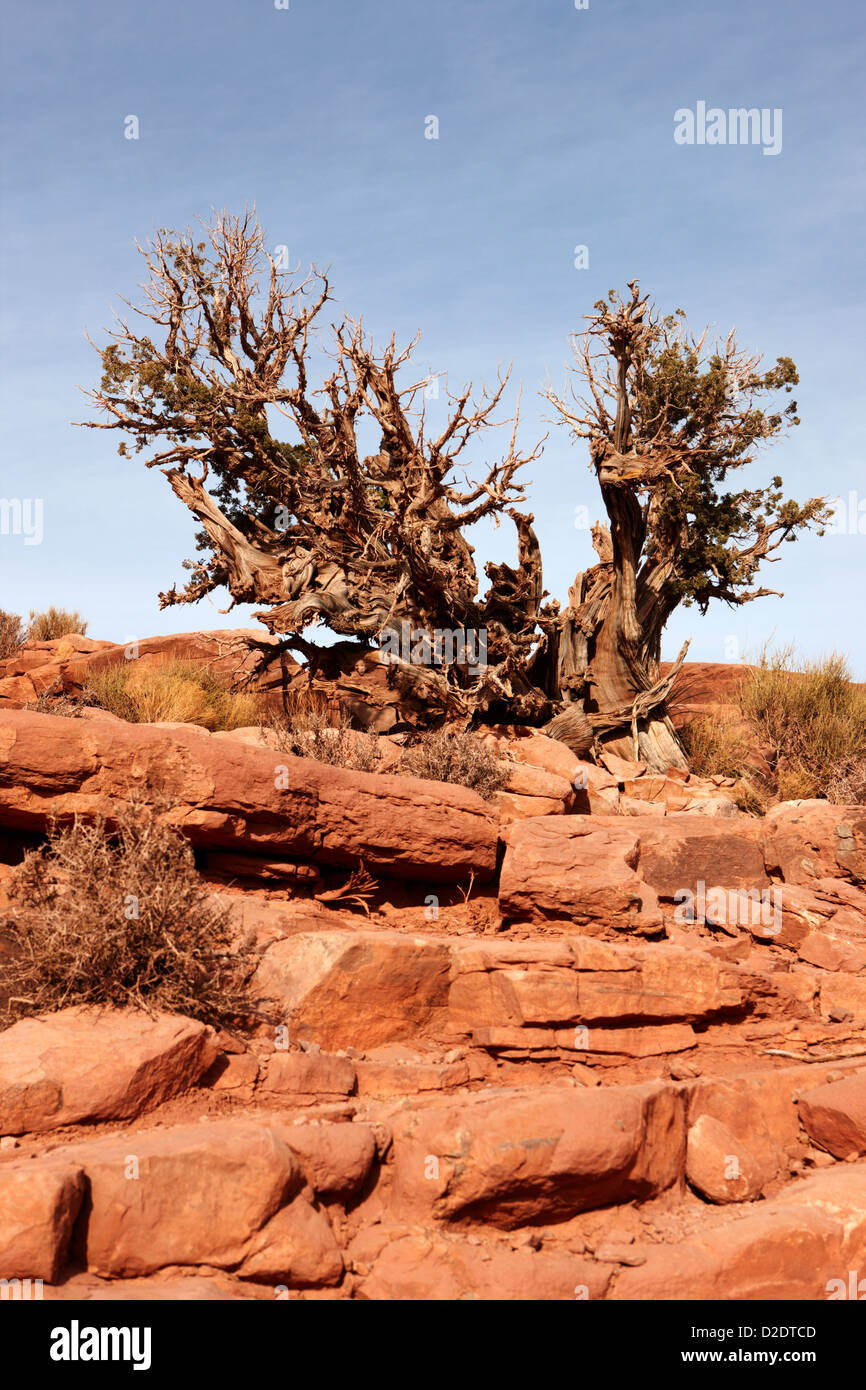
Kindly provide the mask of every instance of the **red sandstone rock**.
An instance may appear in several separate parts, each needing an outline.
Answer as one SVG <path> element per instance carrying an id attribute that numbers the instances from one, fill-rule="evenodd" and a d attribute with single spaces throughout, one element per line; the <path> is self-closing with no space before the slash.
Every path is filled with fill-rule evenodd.
<path id="1" fill-rule="evenodd" d="M 822 979 L 820 985 L 820 1005 L 822 1013 L 828 1015 L 833 1011 L 845 1010 L 862 1024 L 866 1024 L 866 976 L 860 975 L 852 976 L 840 974 L 832 974 Z"/>
<path id="2" fill-rule="evenodd" d="M 649 799 L 637 798 L 622 794 L 619 801 L 619 809 L 622 814 L 631 817 L 642 816 L 664 817 L 667 813 L 667 807 L 665 801 L 654 801 Z"/>
<path id="3" fill-rule="evenodd" d="M 420 1056 L 415 1061 L 400 1063 L 384 1060 L 371 1060 L 369 1057 L 357 1063 L 357 1091 L 360 1096 L 403 1096 L 425 1092 L 450 1091 L 468 1084 L 470 1077 L 469 1066 L 462 1060 L 448 1062 L 425 1059 Z"/>
<path id="4" fill-rule="evenodd" d="M 800 958 L 825 970 L 855 973 L 866 970 L 866 946 L 851 944 L 832 935 L 821 931 L 811 931 L 799 944 L 797 948 Z"/>
<path id="5" fill-rule="evenodd" d="M 714 821 L 680 813 L 675 822 L 659 827 L 648 824 L 640 827 L 636 867 L 640 879 L 655 888 L 661 898 L 672 899 L 686 890 L 697 896 L 699 884 L 748 889 L 764 888 L 769 885 L 760 840 L 760 823 L 740 822 L 734 827 Z"/>
<path id="6" fill-rule="evenodd" d="M 565 814 L 566 809 L 565 800 L 547 798 L 533 795 L 518 795 L 511 792 L 497 792 L 491 804 L 495 806 L 498 812 L 501 827 L 507 826 L 515 822 L 538 816 L 559 816 Z"/>
<path id="7" fill-rule="evenodd" d="M 637 925 L 642 917 L 643 896 L 636 872 L 638 837 L 636 830 L 612 818 L 580 817 L 528 819 L 509 828 L 500 880 L 500 908 L 504 918 L 515 921 L 593 927 L 598 933 L 612 926 L 622 928 Z"/>
<path id="8" fill-rule="evenodd" d="M 288 1052 L 275 1051 L 268 1061 L 265 1075 L 259 1088 L 262 1093 L 284 1096 L 294 1104 L 309 1105 L 319 1101 L 338 1100 L 351 1094 L 355 1087 L 355 1067 L 349 1059 L 324 1053 Z"/>
<path id="9" fill-rule="evenodd" d="M 497 827 L 482 799 L 466 788 L 423 780 L 355 772 L 230 741 L 216 742 L 206 731 L 187 727 L 170 730 L 151 725 L 79 720 L 4 709 L 0 713 L 0 825 L 43 831 L 51 817 L 111 815 L 135 790 L 161 792 L 174 802 L 170 818 L 197 845 L 313 858 L 323 863 L 356 867 L 362 859 L 369 871 L 446 882 L 464 880 L 472 871 L 478 881 L 489 878 L 495 865 Z"/>
<path id="10" fill-rule="evenodd" d="M 397 1235 L 388 1240 L 376 1258 L 369 1263 L 363 1259 L 364 1249 L 359 1245 L 354 1252 L 353 1266 L 361 1275 L 354 1296 L 368 1300 L 457 1300 L 462 1299 L 554 1301 L 603 1298 L 612 1272 L 568 1250 L 539 1252 L 529 1247 L 517 1250 L 489 1241 L 473 1244 L 465 1238 L 426 1233 Z"/>
<path id="11" fill-rule="evenodd" d="M 166 1014 L 152 1018 L 143 1012 L 76 1007 L 38 1018 L 23 1020 L 0 1034 L 0 1133 L 11 1134 L 44 1131 L 84 1120 L 103 1120 L 132 1117 L 197 1083 L 218 1056 L 212 1030 L 193 1020 Z"/>
<path id="12" fill-rule="evenodd" d="M 296 1159 L 284 1143 L 265 1127 L 241 1120 L 226 1120 L 115 1134 L 65 1147 L 61 1152 L 63 1166 L 80 1165 L 88 1178 L 91 1208 L 84 1233 L 84 1256 L 88 1269 L 103 1276 L 124 1277 L 150 1273 L 169 1265 L 210 1265 L 226 1268 L 238 1264 L 252 1248 L 253 1239 L 299 1186 L 302 1176 Z"/>
<path id="13" fill-rule="evenodd" d="M 278 1211 L 250 1240 L 248 1252 L 239 1270 L 240 1278 L 260 1280 L 293 1287 L 319 1287 L 338 1283 L 343 1274 L 343 1260 L 327 1217 L 299 1195 L 287 1206 Z"/>
<path id="14" fill-rule="evenodd" d="M 570 802 L 573 796 L 571 781 L 555 773 L 524 763 L 514 763 L 504 762 L 502 765 L 505 771 L 505 786 L 507 791 L 522 796 L 552 800 L 565 804 Z"/>
<path id="15" fill-rule="evenodd" d="M 77 694 L 87 684 L 91 673 L 108 665 L 134 660 L 149 664 L 177 659 L 199 662 L 228 686 L 244 679 L 251 673 L 258 659 L 258 650 L 250 646 L 250 637 L 260 644 L 277 646 L 279 641 L 258 630 L 220 629 L 211 631 L 156 636 L 125 644 L 92 640 L 75 634 L 39 643 L 27 642 L 22 650 L 0 663 L 0 705 L 20 706 L 48 688 L 54 687 L 67 694 Z M 255 688 L 263 691 L 280 689 L 282 679 L 281 664 L 277 661 L 257 682 Z M 284 657 L 290 678 L 300 670 L 292 657 Z"/>
<path id="16" fill-rule="evenodd" d="M 70 1236 L 84 1196 L 85 1184 L 82 1170 L 73 1164 L 50 1168 L 22 1160 L 0 1164 L 0 1276 L 4 1279 L 40 1279 L 51 1282 L 56 1278 L 65 1262 Z"/>
<path id="17" fill-rule="evenodd" d="M 366 1181 L 376 1156 L 374 1131 L 367 1125 L 360 1123 L 329 1124 L 308 1122 L 294 1125 L 269 1116 L 269 1126 L 295 1155 L 309 1184 L 317 1194 L 343 1196 L 359 1191 Z"/>
<path id="18" fill-rule="evenodd" d="M 579 769 L 584 766 L 564 743 L 541 734 L 533 733 L 529 737 L 510 740 L 505 744 L 510 757 L 519 763 L 530 765 L 563 779 L 573 786 L 575 777 Z M 602 777 L 602 772 L 593 765 L 589 765 L 598 776 Z M 607 779 L 608 783 L 612 780 L 608 775 Z"/>
<path id="19" fill-rule="evenodd" d="M 848 1077 L 816 1088 L 800 1099 L 799 1111 L 804 1127 L 812 1141 L 838 1158 L 844 1158 L 853 1153 L 861 1154 L 866 1152 L 866 1068 Z"/>
<path id="20" fill-rule="evenodd" d="M 602 753 L 601 761 L 605 768 L 616 778 L 619 783 L 623 783 L 628 779 L 634 779 L 646 772 L 646 764 L 641 761 L 629 761 L 611 753 Z"/>
<path id="21" fill-rule="evenodd" d="M 435 939 L 409 936 L 396 932 L 370 930 L 353 932 L 322 931 L 294 935 L 268 948 L 253 980 L 253 989 L 278 1005 L 291 1039 L 313 1042 L 330 1051 L 353 1047 L 362 1050 L 414 1036 L 440 1016 L 447 1003 L 449 962 L 447 946 Z"/>
<path id="22" fill-rule="evenodd" d="M 824 1300 L 834 1295 L 833 1280 L 845 1282 L 850 1269 L 859 1270 L 866 1255 L 866 1173 L 861 1169 L 849 1168 L 818 1174 L 799 1183 L 755 1213 L 733 1223 L 708 1230 L 675 1245 L 643 1246 L 647 1259 L 641 1267 L 620 1270 L 607 1297 L 616 1300 L 681 1300 L 685 1291 L 692 1300 Z"/>
<path id="23" fill-rule="evenodd" d="M 765 1163 L 748 1139 L 734 1134 L 723 1122 L 705 1113 L 688 1129 L 686 1175 L 691 1185 L 703 1196 L 715 1203 L 728 1203 L 754 1200 L 776 1175 L 779 1166 L 775 1158 Z"/>
<path id="24" fill-rule="evenodd" d="M 535 1093 L 511 1092 L 465 1096 L 459 1103 L 433 1105 L 396 1116 L 393 1126 L 393 1194 L 396 1210 L 429 1211 L 441 1221 L 469 1217 L 507 1228 L 533 1221 L 561 1219 L 581 1211 L 662 1191 L 676 1181 L 682 1170 L 685 1142 L 683 1110 L 670 1087 L 652 1085 L 606 1090 L 539 1088 Z"/>
<path id="25" fill-rule="evenodd" d="M 866 879 L 866 806 L 851 807 L 832 805 L 824 800 L 784 802 L 768 811 L 765 826 L 765 852 L 768 869 L 780 871 L 785 883 L 813 885 L 822 877 L 851 879 L 860 884 Z"/>
<path id="26" fill-rule="evenodd" d="M 731 1224 L 672 1245 L 643 1246 L 647 1261 L 640 1267 L 621 1269 L 607 1297 L 612 1300 L 679 1301 L 686 1296 L 691 1300 L 780 1300 L 815 1299 L 826 1297 L 827 1272 L 839 1266 L 843 1245 L 839 1224 L 823 1213 L 780 1211 L 768 1202 L 762 1211 Z"/>

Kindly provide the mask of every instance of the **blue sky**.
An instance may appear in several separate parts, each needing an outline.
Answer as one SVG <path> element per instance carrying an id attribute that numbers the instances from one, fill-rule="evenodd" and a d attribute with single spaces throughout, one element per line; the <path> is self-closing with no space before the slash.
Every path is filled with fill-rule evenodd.
<path id="1" fill-rule="evenodd" d="M 116 456 L 117 435 L 71 428 L 88 411 L 77 387 L 95 383 L 99 363 L 83 332 L 102 342 L 121 294 L 134 298 L 141 270 L 132 239 L 145 240 L 157 226 L 185 227 L 213 207 L 239 210 L 254 200 L 271 245 L 287 245 L 292 260 L 330 267 L 335 295 L 379 339 L 423 332 L 417 359 L 423 370 L 448 371 L 451 385 L 495 380 L 498 365 L 514 363 L 509 405 L 523 383 L 522 442 L 529 447 L 549 427 L 538 391 L 549 375 L 561 386 L 570 337 L 600 295 L 636 276 L 664 310 L 683 305 L 693 326 L 736 327 L 742 344 L 774 358 L 790 354 L 799 366 L 801 427 L 760 457 L 747 481 L 782 474 L 789 495 L 866 495 L 862 426 L 864 157 L 862 95 L 866 34 L 861 0 L 658 0 L 594 0 L 579 12 L 571 0 L 292 0 L 285 11 L 269 0 L 44 1 L 6 9 L 2 74 L 2 497 L 44 499 L 44 540 L 28 547 L 21 535 L 0 535 L 1 607 L 22 613 L 54 602 L 81 609 L 95 637 L 118 638 L 249 623 L 249 609 L 221 616 L 216 602 L 159 613 L 156 594 L 184 576 L 179 562 L 193 551 L 194 522 L 159 474 Z M 773 637 L 813 656 L 835 647 L 849 654 L 857 678 L 866 679 L 866 628 L 862 616 L 866 538 L 852 533 L 798 541 L 760 579 L 785 594 L 736 609 L 680 610 L 666 631 L 663 656 L 691 637 L 690 659 L 724 661 Z M 544 456 L 530 468 L 529 500 L 543 547 L 546 588 L 563 600 L 576 572 L 595 560 L 587 531 L 574 528 L 576 507 L 602 514 L 585 450 L 552 426 Z M 680 146 L 672 139 L 676 109 L 719 106 L 782 109 L 784 143 L 775 158 L 755 146 Z M 476 536 L 480 560 L 514 553 L 506 528 Z M 589 269 L 574 268 L 575 246 L 589 247 Z M 123 138 L 128 115 L 138 116 L 140 139 Z M 424 139 L 429 115 L 439 118 L 439 140 Z"/>

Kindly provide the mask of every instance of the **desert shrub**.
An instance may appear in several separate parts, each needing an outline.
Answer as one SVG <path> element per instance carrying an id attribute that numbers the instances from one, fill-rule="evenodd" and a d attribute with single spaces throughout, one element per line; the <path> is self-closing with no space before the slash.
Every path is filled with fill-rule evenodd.
<path id="1" fill-rule="evenodd" d="M 47 641 L 57 639 L 69 634 L 85 635 L 88 625 L 78 612 L 52 606 L 43 611 L 30 610 L 27 632 L 28 641 Z"/>
<path id="2" fill-rule="evenodd" d="M 747 814 L 764 815 L 768 808 L 770 797 L 757 776 L 749 770 L 749 761 L 754 741 L 739 721 L 722 717 L 700 716 L 690 722 L 680 730 L 680 737 L 687 754 L 692 772 L 699 777 L 721 776 L 736 780 L 730 794 L 738 808 Z"/>
<path id="3" fill-rule="evenodd" d="M 844 759 L 835 766 L 827 783 L 826 790 L 827 799 L 836 804 L 866 805 L 866 757 Z"/>
<path id="4" fill-rule="evenodd" d="M 451 732 L 442 730 L 425 732 L 415 744 L 403 753 L 395 770 L 400 774 L 467 786 L 489 801 L 504 784 L 505 773 L 496 756 L 478 737 L 469 732 Z"/>
<path id="5" fill-rule="evenodd" d="M 162 662 L 131 661 L 116 662 L 88 673 L 89 686 L 100 706 L 126 721 L 137 723 L 173 722 L 198 724 L 210 730 L 225 730 L 257 724 L 261 717 L 262 701 L 256 694 L 233 692 L 225 688 L 208 668 L 193 661 L 173 658 Z"/>
<path id="6" fill-rule="evenodd" d="M 26 635 L 20 616 L 0 609 L 0 659 L 6 658 L 13 655 L 23 644 L 26 639 Z"/>
<path id="7" fill-rule="evenodd" d="M 763 650 L 757 664 L 746 672 L 738 693 L 739 706 L 767 751 L 781 799 L 807 798 L 826 795 L 841 764 L 866 757 L 866 692 L 852 684 L 846 658 L 835 652 L 818 660 L 797 662 L 793 647 L 787 646 L 773 651 Z"/>
<path id="8" fill-rule="evenodd" d="M 707 716 L 702 716 L 693 720 L 681 730 L 680 737 L 687 754 L 692 772 L 699 777 L 721 776 L 739 779 L 747 765 L 752 742 L 740 724 L 734 720 Z"/>
<path id="9" fill-rule="evenodd" d="M 250 942 L 233 943 L 228 909 L 214 908 L 195 869 L 191 847 L 178 833 L 159 820 L 152 808 L 132 807 L 110 832 L 103 819 L 89 826 L 76 821 L 71 828 L 51 830 L 46 846 L 27 854 L 8 884 L 13 908 L 6 928 L 12 956 L 0 962 L 0 997 L 6 997 L 5 1020 L 79 1004 L 131 1006 L 179 1013 L 214 1024 L 245 1018 L 253 1012 L 244 987 L 256 957 Z"/>
<path id="10" fill-rule="evenodd" d="M 288 695 L 284 709 L 272 714 L 263 732 L 268 743 L 278 751 L 357 771 L 374 771 L 379 761 L 376 737 L 352 730 L 344 716 L 330 714 L 328 700 L 321 693 L 303 688 Z"/>
<path id="11" fill-rule="evenodd" d="M 772 797 L 760 779 L 756 777 L 744 776 L 737 780 L 731 791 L 731 795 L 738 808 L 746 814 L 761 816 L 765 815 L 772 801 Z"/>

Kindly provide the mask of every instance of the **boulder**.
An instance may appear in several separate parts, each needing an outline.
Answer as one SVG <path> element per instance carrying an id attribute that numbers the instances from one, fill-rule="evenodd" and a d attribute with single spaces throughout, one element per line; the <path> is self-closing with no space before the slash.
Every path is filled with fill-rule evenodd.
<path id="1" fill-rule="evenodd" d="M 757 889 L 769 886 L 760 839 L 761 825 L 739 822 L 737 826 L 721 824 L 711 819 L 689 813 L 678 813 L 675 822 L 666 821 L 665 827 L 641 824 L 635 864 L 640 879 L 655 889 L 661 898 L 672 900 L 687 891 L 697 896 L 700 883 L 706 888 L 713 885 L 729 888 Z"/>
<path id="2" fill-rule="evenodd" d="M 287 1206 L 281 1209 L 250 1241 L 247 1254 L 238 1272 L 241 1278 L 284 1284 L 288 1287 L 323 1287 L 339 1283 L 343 1272 L 343 1260 L 331 1227 L 324 1213 L 299 1195 Z"/>
<path id="3" fill-rule="evenodd" d="M 866 976 L 859 974 L 854 976 L 838 973 L 832 973 L 821 979 L 819 999 L 821 1012 L 825 1015 L 844 1013 L 860 1021 L 861 1026 L 866 1025 Z"/>
<path id="4" fill-rule="evenodd" d="M 309 1186 L 319 1195 L 343 1197 L 360 1191 L 366 1182 L 376 1157 L 375 1135 L 371 1127 L 361 1123 L 332 1123 L 310 1122 L 291 1124 L 269 1116 L 269 1128 L 281 1139 L 297 1158 Z"/>
<path id="5" fill-rule="evenodd" d="M 813 1142 L 838 1158 L 845 1158 L 852 1154 L 866 1154 L 866 1068 L 842 1079 L 815 1088 L 799 1099 L 799 1112 L 804 1128 Z"/>
<path id="6" fill-rule="evenodd" d="M 564 743 L 538 733 L 532 733 L 525 737 L 501 741 L 500 745 L 515 762 L 534 767 L 564 780 L 572 787 L 577 771 L 584 766 Z M 605 775 L 591 763 L 592 771 L 600 776 Z M 612 780 L 607 774 L 608 783 Z"/>
<path id="7" fill-rule="evenodd" d="M 749 1137 L 736 1135 L 725 1123 L 705 1113 L 689 1128 L 687 1140 L 686 1177 L 693 1188 L 710 1201 L 720 1204 L 753 1200 L 759 1196 L 764 1188 L 777 1174 L 779 1163 L 775 1155 L 765 1160 L 758 1146 L 749 1142 Z"/>
<path id="8" fill-rule="evenodd" d="M 84 1197 L 85 1181 L 81 1168 L 70 1163 L 49 1168 L 27 1160 L 0 1163 L 0 1276 L 4 1279 L 40 1279 L 51 1283 L 57 1278 L 65 1262 L 70 1237 Z"/>
<path id="9" fill-rule="evenodd" d="M 566 813 L 566 804 L 564 800 L 530 795 L 520 795 L 510 792 L 500 792 L 495 793 L 492 803 L 498 810 L 500 829 L 517 821 L 539 816 L 560 816 Z"/>
<path id="10" fill-rule="evenodd" d="M 571 1025 L 586 1028 L 588 1037 L 576 1043 L 557 1038 L 557 1045 L 608 1052 L 614 1040 L 605 1041 L 593 1025 L 632 1024 L 636 1021 L 662 1023 L 705 1020 L 731 1009 L 744 1007 L 751 998 L 749 979 L 715 958 L 663 944 L 625 947 L 582 937 L 569 937 L 560 942 L 545 941 L 455 945 L 448 1014 L 454 1028 L 470 1034 L 476 1042 L 488 1045 L 480 1029 Z M 675 1051 L 692 1035 L 690 1029 L 675 1035 Z"/>
<path id="11" fill-rule="evenodd" d="M 532 798 L 543 798 L 567 804 L 571 802 L 574 794 L 571 781 L 555 773 L 524 763 L 517 762 L 511 763 L 505 761 L 502 765 L 505 772 L 505 787 L 508 792 Z"/>
<path id="12" fill-rule="evenodd" d="M 195 1085 L 215 1061 L 218 1052 L 212 1029 L 197 1021 L 164 1013 L 153 1018 L 141 1011 L 74 1007 L 44 1017 L 22 1020 L 0 1034 L 0 1134 L 40 1132 L 83 1121 L 130 1118 Z"/>
<path id="13" fill-rule="evenodd" d="M 357 772 L 213 737 L 204 729 L 78 720 L 17 710 L 0 710 L 0 825 L 43 832 L 51 818 L 113 816 L 135 795 L 165 795 L 173 805 L 168 817 L 198 846 L 262 853 L 265 857 L 308 857 L 322 863 L 356 868 L 362 860 L 370 872 L 445 882 L 490 878 L 495 866 L 498 827 L 484 801 L 467 788 L 417 779 Z"/>
<path id="14" fill-rule="evenodd" d="M 797 947 L 800 958 L 825 970 L 836 972 L 858 973 L 866 970 L 866 947 L 861 944 L 855 945 L 837 937 L 833 934 L 813 930 L 806 935 Z"/>
<path id="15" fill-rule="evenodd" d="M 703 1301 L 788 1300 L 816 1301 L 849 1296 L 838 1289 L 848 1284 L 848 1272 L 862 1270 L 866 1253 L 866 1175 L 862 1168 L 846 1168 L 817 1174 L 795 1184 L 753 1214 L 704 1231 L 673 1245 L 646 1245 L 641 1248 L 646 1257 L 642 1266 L 620 1270 L 607 1297 L 614 1300 L 682 1300 L 685 1289 L 690 1299 Z"/>
<path id="16" fill-rule="evenodd" d="M 866 807 L 833 805 L 823 800 L 805 800 L 783 803 L 770 809 L 764 824 L 764 848 L 768 870 L 780 873 L 785 883 L 812 885 L 820 878 L 843 878 L 861 885 L 866 879 Z"/>
<path id="17" fill-rule="evenodd" d="M 612 927 L 625 929 L 641 924 L 645 894 L 635 872 L 639 840 L 637 830 L 613 817 L 578 816 L 558 818 L 538 818 L 521 821 L 507 829 L 505 858 L 501 869 L 499 903 L 504 920 L 577 927 L 599 934 Z"/>
<path id="18" fill-rule="evenodd" d="M 468 1084 L 471 1076 L 466 1060 L 443 1061 L 416 1054 L 412 1060 L 394 1060 L 376 1055 L 389 1049 L 378 1049 L 357 1064 L 357 1088 L 359 1096 L 398 1097 L 425 1092 L 451 1091 Z"/>
<path id="19" fill-rule="evenodd" d="M 433 1028 L 447 1006 L 450 960 L 447 943 L 432 937 L 417 937 L 389 930 L 323 931 L 297 933 L 268 947 L 254 976 L 252 989 L 275 1005 L 292 1041 L 311 1042 L 330 1052 L 352 1047 L 362 1050 L 414 1037 Z"/>
<path id="20" fill-rule="evenodd" d="M 647 771 L 647 764 L 641 761 L 629 761 L 609 752 L 601 754 L 601 762 L 610 774 L 615 777 L 618 783 L 622 784 L 628 780 L 638 778 Z"/>
<path id="21" fill-rule="evenodd" d="M 301 1184 L 303 1175 L 290 1149 L 269 1129 L 245 1120 L 214 1120 L 210 1122 L 115 1134 L 70 1145 L 60 1151 L 62 1166 L 77 1165 L 85 1172 L 89 1186 L 89 1214 L 82 1235 L 81 1253 L 89 1271 L 109 1278 L 145 1275 L 169 1265 L 209 1265 L 224 1269 L 239 1264 L 251 1249 L 256 1236 Z"/>
<path id="22" fill-rule="evenodd" d="M 354 1065 L 348 1058 L 335 1056 L 325 1053 L 287 1052 L 275 1051 L 268 1061 L 264 1078 L 259 1088 L 262 1093 L 283 1096 L 293 1104 L 310 1105 L 324 1101 L 340 1100 L 351 1094 L 355 1087 L 356 1078 Z"/>
<path id="23" fill-rule="evenodd" d="M 815 1300 L 826 1297 L 826 1280 L 839 1265 L 843 1244 L 838 1223 L 822 1212 L 793 1211 L 762 1202 L 762 1210 L 722 1227 L 715 1228 L 674 1244 L 642 1245 L 646 1257 L 642 1266 L 620 1269 L 607 1298 L 614 1301 L 681 1301 L 686 1295 L 690 1301 Z"/>
<path id="24" fill-rule="evenodd" d="M 567 1089 L 551 1085 L 530 1090 L 468 1095 L 459 1100 L 400 1113 L 393 1121 L 393 1197 L 396 1212 L 431 1213 L 439 1221 L 480 1220 L 505 1229 L 533 1222 L 562 1220 L 583 1211 L 656 1194 L 673 1184 L 681 1176 L 685 1147 L 683 1103 L 668 1086 L 652 1083 L 642 1086 L 605 1089 Z"/>

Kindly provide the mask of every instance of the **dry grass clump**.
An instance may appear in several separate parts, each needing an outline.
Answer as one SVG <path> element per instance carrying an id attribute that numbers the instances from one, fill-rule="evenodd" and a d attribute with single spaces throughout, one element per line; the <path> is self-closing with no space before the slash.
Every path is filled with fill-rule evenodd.
<path id="1" fill-rule="evenodd" d="M 711 777 L 715 775 L 734 778 L 740 778 L 747 764 L 752 742 L 740 723 L 734 720 L 700 715 L 681 730 L 680 737 L 688 756 L 691 771 L 698 777 Z"/>
<path id="2" fill-rule="evenodd" d="M 39 693 L 35 700 L 26 702 L 22 708 L 30 711 L 70 717 L 81 717 L 85 709 L 99 703 L 90 690 L 84 690 L 79 697 L 74 697 L 63 690 L 60 682 L 56 682 Z"/>
<path id="3" fill-rule="evenodd" d="M 739 809 L 746 814 L 765 816 L 772 802 L 772 797 L 759 778 L 748 776 L 743 776 L 737 780 L 731 791 L 732 798 Z"/>
<path id="4" fill-rule="evenodd" d="M 240 1020 L 254 1013 L 244 989 L 256 957 L 249 941 L 233 945 L 228 909 L 214 909 L 196 872 L 191 847 L 178 833 L 158 820 L 152 808 L 134 807 L 119 818 L 116 828 L 109 832 L 104 821 L 52 831 L 44 848 L 28 853 L 9 883 L 13 907 L 6 929 L 13 955 L 0 963 L 0 997 L 6 997 L 4 1021 L 79 1004 L 141 1007 L 152 1013 L 163 1009 L 215 1024 Z"/>
<path id="5" fill-rule="evenodd" d="M 139 723 L 177 722 L 198 724 L 210 730 L 227 730 L 257 724 L 261 716 L 262 702 L 258 695 L 232 692 L 224 687 L 209 669 L 193 661 L 174 658 L 159 662 L 132 661 L 116 662 L 88 674 L 90 690 L 101 707 L 128 722 Z"/>
<path id="6" fill-rule="evenodd" d="M 732 798 L 740 810 L 748 814 L 765 815 L 770 799 L 766 790 L 749 768 L 749 759 L 754 741 L 739 721 L 729 718 L 710 716 L 701 716 L 692 720 L 680 730 L 680 737 L 687 754 L 691 770 L 696 776 L 708 778 L 716 775 L 735 779 L 735 785 L 731 790 Z"/>
<path id="7" fill-rule="evenodd" d="M 837 652 L 816 660 L 796 662 L 794 648 L 787 646 L 770 652 L 764 647 L 757 665 L 747 671 L 738 694 L 739 706 L 756 731 L 759 741 L 767 749 L 777 791 L 782 800 L 825 796 L 840 777 L 839 769 L 866 757 L 866 692 L 851 683 L 851 674 L 845 658 Z"/>
<path id="8" fill-rule="evenodd" d="M 845 758 L 834 769 L 826 788 L 827 799 L 834 804 L 866 805 L 866 758 Z"/>
<path id="9" fill-rule="evenodd" d="M 399 774 L 466 786 L 475 791 L 487 801 L 504 786 L 506 774 L 495 754 L 477 737 L 469 732 L 451 732 L 442 730 L 425 732 L 415 744 L 402 755 L 395 770 Z"/>
<path id="10" fill-rule="evenodd" d="M 52 606 L 43 611 L 30 610 L 27 632 L 27 639 L 33 641 L 47 641 L 57 639 L 69 634 L 85 636 L 88 624 L 76 610 L 67 610 Z"/>
<path id="11" fill-rule="evenodd" d="M 263 732 L 270 746 L 290 755 L 311 758 L 326 764 L 363 772 L 376 770 L 379 759 L 376 737 L 352 730 L 345 716 L 337 715 L 337 723 L 333 723 L 327 699 L 323 694 L 305 688 L 288 693 L 284 710 L 272 714 Z"/>
<path id="12" fill-rule="evenodd" d="M 20 616 L 0 609 L 0 660 L 15 654 L 25 642 L 26 634 Z"/>

